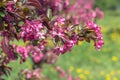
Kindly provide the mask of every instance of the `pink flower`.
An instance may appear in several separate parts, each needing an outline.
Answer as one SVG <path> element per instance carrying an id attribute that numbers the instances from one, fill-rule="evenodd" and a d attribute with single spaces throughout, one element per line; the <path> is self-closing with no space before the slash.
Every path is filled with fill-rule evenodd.
<path id="1" fill-rule="evenodd" d="M 70 1 L 69 0 L 65 0 L 65 3 L 67 7 L 70 3 Z"/>
<path id="2" fill-rule="evenodd" d="M 28 57 L 28 51 L 26 47 L 15 46 L 14 44 L 14 47 L 17 53 L 20 53 L 24 59 L 27 59 Z"/>
<path id="3" fill-rule="evenodd" d="M 42 60 L 43 56 L 43 52 L 42 54 L 41 52 L 35 53 L 36 52 L 32 53 L 32 57 L 34 62 L 37 63 L 41 60 Z"/>
<path id="4" fill-rule="evenodd" d="M 68 75 L 67 74 L 61 67 L 57 66 L 56 69 L 56 70 L 60 75 L 59 74 L 60 78 L 64 78 Z"/>
<path id="5" fill-rule="evenodd" d="M 7 5 L 7 10 L 10 12 L 14 11 L 13 10 L 14 2 L 10 1 L 12 2 L 9 1 Z"/>
<path id="6" fill-rule="evenodd" d="M 32 72 L 30 71 L 28 71 L 26 75 L 26 78 L 29 79 L 32 77 Z"/>
<path id="7" fill-rule="evenodd" d="M 41 45 L 37 46 L 27 46 L 27 48 L 29 52 L 30 54 L 31 52 L 31 56 L 34 62 L 37 63 L 41 61 L 43 59 L 44 55 L 42 52 L 42 49 L 44 48 L 39 47 Z M 44 47 L 44 45 L 42 46 Z"/>
<path id="8" fill-rule="evenodd" d="M 92 22 L 88 22 L 87 25 L 88 28 L 94 30 L 96 36 L 96 40 L 94 42 L 94 46 L 95 46 L 97 50 L 101 50 L 100 49 L 104 44 L 103 37 L 101 32 L 101 28 L 96 24 Z"/>
<path id="9" fill-rule="evenodd" d="M 54 23 L 54 27 L 52 27 L 51 33 L 52 35 L 54 43 L 55 41 L 56 46 L 53 50 L 55 54 L 59 55 L 61 52 L 62 54 L 66 53 L 66 52 L 71 50 L 73 46 L 77 44 L 77 38 L 75 37 L 77 37 L 75 33 L 73 32 L 70 33 L 71 36 L 68 36 L 67 33 L 68 32 L 70 31 L 69 27 L 65 26 L 65 19 L 60 17 L 58 17 Z M 61 43 L 61 45 L 58 44 Z"/>
<path id="10" fill-rule="evenodd" d="M 45 37 L 45 32 L 43 31 L 44 29 L 42 28 L 44 28 L 42 24 L 39 20 L 35 20 L 31 21 L 26 20 L 26 23 L 21 27 L 22 31 L 20 33 L 21 37 L 25 40 L 24 41 L 28 40 L 32 40 L 33 42 L 33 40 L 44 39 Z"/>
<path id="11" fill-rule="evenodd" d="M 33 71 L 33 75 L 37 77 L 41 77 L 40 76 L 41 69 L 39 68 L 38 68 Z"/>
<path id="12" fill-rule="evenodd" d="M 65 42 L 62 46 L 58 46 L 54 48 L 54 53 L 58 55 L 61 53 L 63 54 L 67 52 L 67 51 L 71 51 L 72 47 L 77 44 L 77 41 L 75 40 L 69 40 Z"/>
<path id="13" fill-rule="evenodd" d="M 102 19 L 103 19 L 104 15 L 104 12 L 99 9 L 100 8 L 95 8 L 96 16 L 97 18 Z"/>
<path id="14" fill-rule="evenodd" d="M 54 26 L 51 31 L 52 37 L 55 38 L 57 36 L 61 38 L 65 38 L 66 36 L 65 35 L 65 31 L 63 26 L 65 23 L 65 19 L 63 18 L 58 17 L 54 23 Z"/>
<path id="15" fill-rule="evenodd" d="M 70 76 L 68 76 L 67 80 L 73 80 L 73 78 L 70 74 Z"/>

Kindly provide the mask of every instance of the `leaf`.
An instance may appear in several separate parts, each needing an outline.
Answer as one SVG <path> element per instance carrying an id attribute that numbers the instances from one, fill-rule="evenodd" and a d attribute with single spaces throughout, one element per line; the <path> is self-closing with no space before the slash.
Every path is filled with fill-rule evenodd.
<path id="1" fill-rule="evenodd" d="M 83 26 L 82 28 L 82 25 L 79 24 L 78 27 L 79 30 L 82 30 Z"/>
<path id="2" fill-rule="evenodd" d="M 2 17 L 0 15 L 0 23 L 2 21 Z"/>
<path id="3" fill-rule="evenodd" d="M 23 21 L 19 21 L 18 24 L 18 26 L 21 26 L 25 23 Z"/>
<path id="4" fill-rule="evenodd" d="M 6 75 L 8 77 L 10 74 L 10 72 L 12 69 L 13 68 L 3 65 L 0 66 L 0 71 L 2 71 L 2 73 Z"/>
<path id="5" fill-rule="evenodd" d="M 58 43 L 60 40 L 61 39 L 57 36 L 55 36 L 55 43 Z"/>
<path id="6" fill-rule="evenodd" d="M 0 2 L 0 7 L 1 7 L 5 6 L 5 2 Z M 0 1 L 1 1 L 2 0 L 0 0 Z"/>
<path id="7" fill-rule="evenodd" d="M 5 13 L 1 11 L 0 10 L 0 15 L 1 17 L 5 17 Z"/>
<path id="8" fill-rule="evenodd" d="M 52 19 L 52 10 L 49 8 L 47 11 L 47 17 L 50 19 Z"/>
<path id="9" fill-rule="evenodd" d="M 25 7 L 24 9 L 23 7 L 23 13 L 24 15 L 28 15 L 29 13 L 29 8 Z"/>
<path id="10" fill-rule="evenodd" d="M 13 49 L 9 44 L 9 39 L 7 37 L 3 37 L 2 41 L 1 42 L 1 47 L 4 53 L 6 54 L 9 59 L 14 60 L 17 58 L 15 54 L 14 55 L 14 50 Z"/>
<path id="11" fill-rule="evenodd" d="M 8 24 L 4 22 L 3 24 L 5 27 L 9 25 Z"/>
<path id="12" fill-rule="evenodd" d="M 1 21 L 0 19 L 0 30 L 3 30 L 4 28 L 4 24 L 3 26 L 4 22 L 3 24 L 2 19 L 0 16 Z"/>
<path id="13" fill-rule="evenodd" d="M 4 53 L 7 54 L 9 53 L 9 43 L 7 42 L 9 42 L 7 37 L 3 37 L 2 41 L 1 42 L 1 46 Z"/>

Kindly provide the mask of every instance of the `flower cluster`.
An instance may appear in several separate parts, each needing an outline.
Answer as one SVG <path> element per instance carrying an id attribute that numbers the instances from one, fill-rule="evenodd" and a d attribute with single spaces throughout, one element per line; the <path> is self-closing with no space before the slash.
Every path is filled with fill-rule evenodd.
<path id="1" fill-rule="evenodd" d="M 27 51 L 26 47 L 15 46 L 14 44 L 14 48 L 16 48 L 16 52 L 21 54 L 21 55 L 24 59 L 28 58 L 28 49 Z"/>
<path id="2" fill-rule="evenodd" d="M 100 49 L 103 45 L 102 34 L 100 31 L 100 29 L 96 24 L 92 22 L 88 22 L 89 21 L 96 21 L 96 18 L 102 18 L 103 14 L 97 7 L 95 10 L 92 8 L 94 1 L 95 0 L 76 0 L 73 4 L 72 2 L 71 4 L 69 0 L 21 0 L 12 0 L 10 1 L 6 0 L 2 0 L 2 2 L 0 3 L 4 4 L 0 6 L 0 12 L 2 12 L 2 14 L 0 14 L 0 34 L 2 38 L 0 46 L 2 49 L 2 54 L 6 55 L 5 56 L 1 56 L 4 60 L 0 62 L 2 62 L 2 66 L 7 64 L 11 60 L 15 60 L 20 54 L 21 60 L 26 60 L 30 55 L 30 57 L 35 64 L 42 63 L 54 63 L 56 60 L 56 56 L 52 54 L 54 54 L 58 55 L 63 54 L 71 50 L 74 46 L 78 44 L 78 41 L 82 41 L 85 39 L 88 43 L 91 36 L 89 36 L 90 33 L 96 37 L 94 40 L 96 49 L 100 50 Z M 13 43 L 15 39 L 16 40 L 19 40 L 22 39 L 25 45 L 22 47 L 17 45 Z M 94 35 L 90 32 L 88 32 L 90 29 L 93 30 Z M 87 27 L 82 26 L 87 22 L 87 26 Z M 8 62 L 6 64 L 5 62 L 6 58 Z M 50 59 L 53 58 L 55 59 Z"/>
<path id="3" fill-rule="evenodd" d="M 28 53 L 31 53 L 31 56 L 34 62 L 36 63 L 40 62 L 43 58 L 44 54 L 42 53 L 41 49 L 36 46 L 37 47 L 29 46 L 27 47 L 30 52 Z"/>
<path id="4" fill-rule="evenodd" d="M 95 8 L 96 16 L 96 18 L 103 19 L 104 14 L 99 8 Z"/>
<path id="5" fill-rule="evenodd" d="M 94 4 L 94 0 L 84 0 L 86 1 L 82 0 L 76 0 L 77 3 L 75 3 L 71 6 L 65 11 L 67 15 L 66 14 L 68 20 L 69 19 L 73 19 L 71 21 L 75 24 L 84 23 L 91 20 L 95 20 L 95 18 L 103 18 L 103 14 L 104 15 L 102 11 L 98 8 L 97 7 L 94 11 L 92 8 L 93 4 Z"/>
<path id="6" fill-rule="evenodd" d="M 54 54 L 55 52 L 58 56 L 61 52 L 62 54 L 66 53 L 66 52 L 71 50 L 73 46 L 77 44 L 77 37 L 76 39 L 77 35 L 75 34 L 73 33 L 75 32 L 69 33 L 69 35 L 66 33 L 70 30 L 68 28 L 70 27 L 64 24 L 67 24 L 65 23 L 65 19 L 63 18 L 58 17 L 54 23 L 54 27 L 52 29 L 50 33 L 52 34 L 53 40 L 55 44 L 56 45 L 54 49 Z"/>
<path id="7" fill-rule="evenodd" d="M 71 71 L 66 71 L 60 67 L 58 66 L 56 66 L 55 69 L 59 74 L 60 79 L 61 78 L 65 78 L 67 80 L 80 80 L 80 78 L 78 77 L 73 77 L 70 72 Z M 69 73 L 69 74 L 68 75 L 68 73 Z"/>
<path id="8" fill-rule="evenodd" d="M 43 53 L 48 47 L 53 51 L 51 51 L 58 55 L 62 53 L 63 54 L 71 50 L 73 46 L 77 44 L 79 40 L 81 41 L 84 39 L 86 39 L 84 35 L 87 35 L 89 33 L 85 32 L 89 30 L 89 29 L 93 29 L 95 34 L 97 37 L 95 41 L 95 45 L 98 50 L 102 47 L 103 44 L 102 35 L 100 31 L 100 28 L 96 26 L 97 25 L 91 22 L 90 21 L 87 25 L 90 27 L 86 28 L 87 30 L 77 28 L 79 23 L 86 23 L 86 22 L 94 19 L 95 18 L 102 18 L 103 13 L 97 8 L 96 7 L 95 12 L 92 8 L 94 1 L 92 0 L 89 2 L 88 0 L 84 1 L 80 0 L 75 0 L 78 1 L 73 4 L 70 3 L 69 0 L 63 1 L 65 0 L 58 0 L 60 1 L 52 0 L 53 1 L 48 0 L 44 1 L 44 0 L 39 1 L 37 0 L 29 0 L 24 2 L 20 1 L 5 1 L 6 5 L 7 4 L 5 9 L 3 9 L 3 12 L 7 13 L 5 15 L 3 23 L 7 24 L 6 27 L 2 26 L 3 27 L 2 31 L 1 31 L 3 35 L 1 36 L 9 38 L 11 41 L 15 38 L 16 40 L 23 39 L 25 43 L 27 41 L 30 43 L 26 46 L 28 47 L 32 45 L 32 50 L 30 47 L 30 49 L 23 47 L 19 47 L 19 46 L 14 50 L 10 48 L 7 48 L 10 50 L 8 51 L 7 52 L 4 50 L 4 46 L 2 45 L 3 50 L 7 55 L 9 52 L 10 51 L 12 51 L 12 55 L 8 55 L 8 57 L 12 59 L 14 51 L 18 52 L 19 53 L 25 58 L 29 57 L 28 56 L 28 53 L 31 51 L 33 58 L 33 60 L 36 62 L 40 60 L 43 55 Z M 54 45 L 55 46 L 48 46 L 44 44 L 40 45 L 42 41 L 45 41 L 48 45 L 47 39 L 51 40 Z M 19 25 L 19 21 L 20 21 L 24 22 L 22 26 Z M 51 8 L 52 13 L 51 14 L 48 10 L 48 6 L 50 10 Z M 22 8 L 19 4 L 18 6 L 18 2 L 21 2 Z M 53 15 L 52 19 L 51 17 L 50 19 L 48 15 Z M 7 47 L 9 47 L 12 45 L 7 45 Z M 34 58 L 39 56 L 41 58 Z M 42 9 L 38 9 L 39 6 Z M 60 14 L 61 11 L 64 14 Z M 9 34 L 4 34 L 7 32 Z M 83 35 L 82 37 L 82 39 L 80 35 Z M 34 17 L 33 14 L 36 14 Z M 89 36 L 86 37 L 89 39 Z M 73 14 L 73 10 L 75 10 L 74 12 Z M 59 13 L 56 12 L 59 11 Z M 82 27 L 80 28 L 85 28 L 83 27 Z M 1 42 L 4 43 L 4 41 Z M 24 50 L 27 49 L 26 51 Z"/>
<path id="9" fill-rule="evenodd" d="M 25 23 L 25 25 L 24 23 L 22 27 L 21 25 L 21 30 L 20 35 L 25 41 L 29 40 L 34 41 L 32 40 L 44 39 L 45 38 L 45 34 L 43 30 L 44 27 L 43 27 L 42 23 L 38 20 L 28 21 L 28 19 Z"/>
<path id="10" fill-rule="evenodd" d="M 13 45 L 13 47 L 16 51 L 16 52 L 20 54 L 18 55 L 20 55 L 22 59 L 21 62 L 25 61 L 28 57 L 30 54 L 32 58 L 35 63 L 37 63 L 41 61 L 43 57 L 43 52 L 42 54 L 41 49 L 36 46 L 37 47 L 31 46 L 33 45 L 30 46 L 22 47 L 15 45 Z"/>
<path id="11" fill-rule="evenodd" d="M 40 11 L 39 9 L 40 13 L 46 13 L 46 12 L 48 8 L 47 8 L 48 6 L 51 10 L 52 9 L 53 16 L 54 15 L 58 14 L 57 13 L 62 11 L 66 8 L 68 8 L 66 7 L 70 5 L 70 1 L 68 0 L 43 0 L 39 1 L 39 2 L 42 7 Z M 32 1 L 33 0 L 31 0 L 31 1 Z"/>
<path id="12" fill-rule="evenodd" d="M 23 72 L 21 73 L 26 75 L 26 79 L 28 80 L 29 79 L 34 79 L 35 77 L 35 80 L 39 80 L 43 78 L 43 77 L 44 76 L 40 75 L 41 69 L 37 68 L 39 69 L 36 69 L 32 71 L 33 70 L 28 70 L 28 69 L 21 71 Z"/>
<path id="13" fill-rule="evenodd" d="M 101 50 L 100 49 L 104 44 L 103 37 L 101 32 L 101 28 L 96 24 L 92 22 L 88 22 L 87 25 L 87 27 L 93 30 L 94 30 L 94 32 L 96 36 L 96 38 L 94 42 L 94 46 L 95 46 L 97 50 Z"/>

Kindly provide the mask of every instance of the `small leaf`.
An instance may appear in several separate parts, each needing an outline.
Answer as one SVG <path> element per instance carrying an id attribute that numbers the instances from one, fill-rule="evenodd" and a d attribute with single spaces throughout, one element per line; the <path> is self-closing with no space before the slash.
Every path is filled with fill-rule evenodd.
<path id="1" fill-rule="evenodd" d="M 2 21 L 2 17 L 0 15 L 0 23 Z"/>
<path id="2" fill-rule="evenodd" d="M 22 26 L 24 23 L 23 21 L 19 21 L 18 26 Z"/>
<path id="3" fill-rule="evenodd" d="M 8 24 L 4 22 L 3 24 L 4 26 L 8 26 Z"/>
<path id="4" fill-rule="evenodd" d="M 22 6 L 22 2 L 17 2 L 18 7 L 19 6 Z"/>
<path id="5" fill-rule="evenodd" d="M 5 13 L 1 11 L 0 10 L 0 15 L 1 17 L 5 17 Z"/>
<path id="6" fill-rule="evenodd" d="M 47 11 L 47 17 L 50 19 L 52 19 L 52 10 L 49 8 Z"/>
<path id="7" fill-rule="evenodd" d="M 57 42 L 58 44 L 59 39 L 60 40 L 58 36 L 55 36 L 55 40 L 54 38 L 56 44 Z"/>
<path id="8" fill-rule="evenodd" d="M 0 2 L 0 7 L 1 7 L 5 6 L 5 2 Z M 0 1 L 1 1 L 2 0 L 0 0 Z"/>
<path id="9" fill-rule="evenodd" d="M 23 7 L 23 13 L 24 15 L 28 15 L 29 14 L 29 10 L 26 6 L 24 9 Z"/>
<path id="10" fill-rule="evenodd" d="M 78 29 L 81 30 L 82 30 L 83 26 L 82 28 L 82 25 L 78 25 Z"/>

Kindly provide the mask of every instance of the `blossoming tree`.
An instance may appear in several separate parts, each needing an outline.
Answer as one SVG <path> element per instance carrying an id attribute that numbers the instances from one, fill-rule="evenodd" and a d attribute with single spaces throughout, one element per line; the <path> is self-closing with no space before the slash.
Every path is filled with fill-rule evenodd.
<path id="1" fill-rule="evenodd" d="M 103 12 L 98 8 L 93 9 L 94 0 L 75 0 L 74 2 L 67 0 L 1 0 L 0 3 L 0 36 L 1 34 L 0 43 L 0 52 L 1 50 L 0 57 L 0 75 L 4 74 L 8 74 L 8 72 L 12 69 L 6 65 L 11 61 L 15 61 L 19 56 L 21 60 L 21 63 L 25 61 L 29 57 L 32 59 L 35 64 L 48 63 L 54 63 L 56 59 L 52 60 L 57 56 L 61 54 L 63 54 L 71 50 L 73 46 L 78 44 L 79 41 L 85 41 L 89 42 L 92 40 L 94 41 L 94 45 L 97 50 L 100 50 L 104 43 L 100 27 L 95 23 L 96 19 L 100 19 L 103 18 Z M 24 42 L 24 46 L 22 46 L 15 44 L 15 40 L 20 41 L 18 40 L 23 40 Z M 62 70 L 58 67 L 57 66 L 56 70 L 61 72 Z M 40 70 L 35 70 L 34 73 L 38 71 Z M 32 78 L 29 75 L 28 78 Z M 25 71 L 22 73 L 26 73 Z M 38 66 L 41 67 L 41 65 Z"/>

